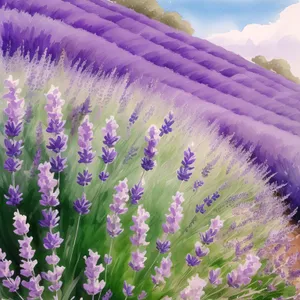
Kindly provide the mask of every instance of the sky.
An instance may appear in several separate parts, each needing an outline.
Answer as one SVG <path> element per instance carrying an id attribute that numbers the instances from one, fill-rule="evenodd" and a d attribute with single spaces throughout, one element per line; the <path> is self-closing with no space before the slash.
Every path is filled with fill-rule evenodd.
<path id="1" fill-rule="evenodd" d="M 231 30 L 237 29 L 242 30 L 247 24 L 265 24 L 276 21 L 281 11 L 292 4 L 299 2 L 298 0 L 158 0 L 160 5 L 167 10 L 179 12 L 184 18 L 190 22 L 195 30 L 195 34 L 196 36 L 205 38 L 213 34 L 220 33 L 224 33 Z"/>
<path id="2" fill-rule="evenodd" d="M 161 5 L 167 10 L 171 10 L 179 12 L 184 18 L 190 22 L 195 30 L 194 36 L 206 39 L 214 43 L 240 55 L 249 60 L 258 55 L 264 55 L 268 60 L 281 58 L 286 60 L 291 65 L 291 69 L 295 76 L 300 76 L 300 0 L 158 0 Z"/>

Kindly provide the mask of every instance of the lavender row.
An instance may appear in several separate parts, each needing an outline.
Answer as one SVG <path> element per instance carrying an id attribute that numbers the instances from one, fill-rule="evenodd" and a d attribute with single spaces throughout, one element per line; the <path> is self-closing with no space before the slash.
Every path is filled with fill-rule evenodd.
<path id="1" fill-rule="evenodd" d="M 92 18 L 91 14 L 68 3 L 61 5 L 59 0 L 54 1 L 45 8 L 38 0 L 31 0 L 31 2 L 24 2 L 25 6 L 19 6 L 20 2 L 9 2 L 11 8 L 17 7 L 32 14 L 39 13 L 58 20 L 62 20 L 67 24 L 77 28 L 82 28 L 103 38 L 109 42 L 115 43 L 121 49 L 123 49 L 132 54 L 142 57 L 147 61 L 159 67 L 166 67 L 175 73 L 184 77 L 178 82 L 182 82 L 186 81 L 186 84 L 179 84 L 179 88 L 210 101 L 211 88 L 216 97 L 221 95 L 229 101 L 234 102 L 238 99 L 246 109 L 251 109 L 252 106 L 247 107 L 246 103 L 251 103 L 268 111 L 274 112 L 278 115 L 292 120 L 298 122 L 300 114 L 294 108 L 284 104 L 285 101 L 276 101 L 276 99 L 269 99 L 275 95 L 275 93 L 264 95 L 253 90 L 253 85 L 249 88 L 238 83 L 218 72 L 213 71 L 207 68 L 197 65 L 190 60 L 183 58 L 179 55 L 144 39 L 138 35 L 129 32 L 94 14 Z M 193 92 L 193 87 L 192 83 L 198 83 L 202 94 Z M 56 6 L 60 4 L 60 9 L 59 13 L 56 12 Z M 240 74 L 239 72 L 232 73 L 232 75 Z M 273 118 L 277 116 L 273 115 L 269 116 Z M 95 9 L 89 11 L 94 13 Z M 133 71 L 137 71 L 135 67 Z M 170 80 L 167 84 L 171 84 Z"/>

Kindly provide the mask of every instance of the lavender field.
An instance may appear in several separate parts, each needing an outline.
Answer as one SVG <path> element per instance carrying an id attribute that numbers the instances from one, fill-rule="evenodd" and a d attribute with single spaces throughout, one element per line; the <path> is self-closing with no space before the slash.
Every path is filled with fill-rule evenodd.
<path id="1" fill-rule="evenodd" d="M 184 299 L 188 300 L 209 299 L 297 299 L 300 290 L 298 265 L 299 257 L 293 234 L 299 225 L 291 225 L 300 205 L 298 192 L 300 135 L 299 113 L 300 87 L 204 40 L 193 38 L 106 0 L 96 0 L 42 1 L 0 1 L 0 110 L 0 157 L 2 169 L 0 176 L 1 200 L 0 221 L 0 299 L 140 299 Z"/>

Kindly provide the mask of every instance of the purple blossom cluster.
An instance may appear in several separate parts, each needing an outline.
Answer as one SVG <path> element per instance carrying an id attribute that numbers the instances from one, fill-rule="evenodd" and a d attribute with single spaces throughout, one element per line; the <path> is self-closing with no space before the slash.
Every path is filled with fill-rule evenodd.
<path id="1" fill-rule="evenodd" d="M 4 110 L 4 113 L 8 118 L 5 124 L 5 135 L 4 144 L 6 152 L 7 158 L 4 163 L 4 169 L 11 173 L 12 173 L 12 186 L 10 184 L 8 194 L 4 196 L 7 199 L 6 204 L 12 206 L 18 206 L 23 199 L 20 191 L 20 187 L 15 185 L 15 173 L 21 169 L 23 161 L 19 159 L 22 153 L 23 144 L 23 140 L 15 140 L 20 134 L 22 130 L 23 126 L 23 119 L 25 114 L 24 105 L 25 107 L 25 102 L 23 98 L 18 98 L 21 91 L 18 87 L 19 83 L 19 79 L 14 81 L 11 75 L 4 81 L 4 87 L 9 91 L 2 97 L 6 100 L 7 106 Z"/>
<path id="2" fill-rule="evenodd" d="M 199 213 L 204 214 L 206 212 L 205 207 L 205 206 L 210 207 L 213 203 L 214 202 L 219 198 L 220 198 L 220 195 L 218 191 L 209 196 L 204 199 L 202 204 L 197 204 L 195 209 L 195 213 Z"/>
<path id="3" fill-rule="evenodd" d="M 188 181 L 192 175 L 192 170 L 194 169 L 193 164 L 195 163 L 196 159 L 195 155 L 191 150 L 189 147 L 185 152 L 184 150 L 184 157 L 181 163 L 182 164 L 178 171 L 177 172 L 177 178 L 181 181 Z"/>
<path id="4" fill-rule="evenodd" d="M 117 151 L 116 153 L 115 147 L 120 138 L 121 137 L 117 135 L 117 130 L 119 126 L 113 116 L 112 116 L 108 119 L 106 119 L 106 125 L 103 129 L 102 127 L 102 131 L 104 138 L 103 142 L 104 146 L 102 148 L 102 155 L 101 157 L 105 165 L 105 170 L 100 173 L 99 175 L 99 179 L 103 182 L 105 182 L 109 177 L 109 172 L 106 171 L 108 165 L 113 163 L 117 156 Z"/>
<path id="5" fill-rule="evenodd" d="M 18 276 L 16 276 L 14 280 L 14 277 L 13 279 L 14 271 L 10 270 L 11 261 L 6 259 L 6 253 L 2 251 L 1 247 L 0 250 L 0 277 L 2 281 L 3 286 L 7 288 L 12 293 L 16 293 L 19 289 L 20 284 L 22 279 Z"/>
<path id="6" fill-rule="evenodd" d="M 174 124 L 175 120 L 174 121 L 174 116 L 173 112 L 169 112 L 169 113 L 164 119 L 164 123 L 161 127 L 159 136 L 162 137 L 164 135 L 166 135 L 172 132 L 172 125 Z"/>
<path id="7" fill-rule="evenodd" d="M 246 285 L 250 283 L 251 282 L 251 278 L 255 275 L 260 268 L 262 264 L 261 263 L 259 257 L 251 254 L 246 255 L 246 260 L 244 264 L 240 264 L 236 270 L 234 270 L 227 275 L 227 281 L 228 285 L 234 288 L 238 288 L 242 286 L 242 285 Z"/>
<path id="8" fill-rule="evenodd" d="M 151 170 L 155 167 L 156 163 L 154 159 L 157 154 L 158 153 L 156 148 L 160 139 L 159 132 L 158 128 L 154 125 L 151 125 L 148 130 L 148 134 L 145 138 L 146 143 L 147 141 L 147 145 L 144 149 L 144 156 L 141 163 L 142 168 L 146 171 L 150 171 Z"/>
<path id="9" fill-rule="evenodd" d="M 47 114 L 47 121 L 48 125 L 45 131 L 50 134 L 49 143 L 46 147 L 56 155 L 50 158 L 51 172 L 60 173 L 67 167 L 66 164 L 67 159 L 62 157 L 62 153 L 67 150 L 67 146 L 68 136 L 64 132 L 65 121 L 63 119 L 62 108 L 65 102 L 61 97 L 61 94 L 58 88 L 52 85 L 46 96 L 47 103 L 45 107 Z"/>
<path id="10" fill-rule="evenodd" d="M 132 244 L 137 247 L 137 250 L 131 253 L 132 258 L 130 262 L 129 261 L 129 266 L 136 272 L 141 270 L 145 267 L 144 264 L 146 260 L 146 251 L 140 251 L 139 247 L 144 247 L 148 245 L 149 244 L 146 240 L 147 233 L 149 229 L 149 227 L 145 222 L 146 220 L 150 218 L 150 214 L 144 209 L 142 205 L 138 205 L 137 215 L 132 217 L 132 219 L 134 223 L 135 224 L 129 228 L 134 232 L 134 234 L 130 239 Z"/>
<path id="11" fill-rule="evenodd" d="M 180 294 L 180 298 L 185 300 L 194 299 L 199 299 L 205 294 L 203 290 L 207 283 L 206 281 L 200 278 L 198 274 L 196 274 L 196 275 L 189 279 L 188 280 L 188 285 Z"/>
<path id="12" fill-rule="evenodd" d="M 155 267 L 155 275 L 151 275 L 152 281 L 155 285 L 165 284 L 165 279 L 170 277 L 171 275 L 172 262 L 171 259 L 171 255 L 170 253 L 167 257 L 163 258 L 161 262 L 160 267 Z"/>
<path id="13" fill-rule="evenodd" d="M 27 235 L 29 231 L 29 224 L 26 222 L 27 220 L 26 216 L 20 214 L 18 210 L 14 213 L 13 223 L 14 229 L 14 233 L 22 237 L 18 242 L 20 246 L 19 253 L 20 258 L 21 256 L 21 262 L 20 266 L 21 270 L 20 272 L 22 276 L 26 277 L 30 281 L 22 281 L 22 285 L 29 290 L 29 296 L 34 299 L 38 298 L 42 300 L 41 296 L 45 288 L 39 285 L 40 277 L 35 275 L 34 269 L 37 263 L 37 260 L 32 260 L 36 251 L 31 247 L 31 243 L 33 239 L 32 237 L 28 237 Z M 34 282 L 36 284 L 31 284 Z"/>
<path id="14" fill-rule="evenodd" d="M 127 182 L 127 178 L 126 178 L 122 181 L 120 181 L 118 185 L 114 187 L 116 192 L 117 193 L 113 195 L 113 203 L 109 206 L 111 211 L 112 211 L 112 214 L 107 216 L 107 231 L 109 235 L 113 238 L 116 237 L 122 233 L 123 231 L 121 224 L 121 219 L 120 221 L 119 215 L 125 214 L 128 210 L 126 206 L 127 203 L 129 199 Z"/>
<path id="15" fill-rule="evenodd" d="M 58 197 L 59 193 L 59 189 L 55 187 L 57 187 L 58 181 L 54 177 L 54 173 L 51 172 L 51 164 L 48 162 L 39 165 L 38 184 L 41 190 L 39 190 L 42 194 L 42 198 L 40 202 L 41 206 L 48 207 L 42 211 L 43 219 L 39 221 L 40 226 L 48 230 L 43 240 L 44 248 L 51 251 L 51 255 L 46 257 L 46 261 L 53 269 L 53 271 L 43 272 L 41 274 L 42 278 L 50 282 L 50 286 L 47 288 L 52 292 L 57 293 L 60 289 L 62 285 L 61 277 L 64 270 L 64 266 L 58 266 L 59 261 L 59 257 L 55 253 L 56 249 L 60 247 L 63 241 L 61 237 L 59 231 L 54 233 L 54 229 L 58 226 L 59 219 L 59 215 L 58 209 L 53 209 L 59 205 L 59 201 Z"/>
<path id="16" fill-rule="evenodd" d="M 83 286 L 88 295 L 93 295 L 93 296 L 102 292 L 102 291 L 105 286 L 105 281 L 103 280 L 99 281 L 99 277 L 100 275 L 104 270 L 103 264 L 97 265 L 98 259 L 99 261 L 100 255 L 96 252 L 91 251 L 93 250 L 89 250 L 89 255 L 88 257 L 84 256 L 85 263 L 86 267 L 84 273 L 87 278 L 87 283 L 84 283 Z"/>

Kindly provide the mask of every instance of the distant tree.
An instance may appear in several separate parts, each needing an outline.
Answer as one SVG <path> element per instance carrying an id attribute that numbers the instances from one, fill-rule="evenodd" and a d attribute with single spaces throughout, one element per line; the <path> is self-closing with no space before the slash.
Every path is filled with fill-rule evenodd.
<path id="1" fill-rule="evenodd" d="M 290 65 L 286 60 L 282 59 L 274 59 L 270 61 L 269 61 L 263 56 L 256 56 L 251 60 L 255 63 L 266 69 L 271 70 L 291 81 L 300 84 L 300 79 L 292 74 Z"/>
<path id="2" fill-rule="evenodd" d="M 191 35 L 194 33 L 194 30 L 189 22 L 182 19 L 182 17 L 179 13 L 175 12 L 170 12 L 166 11 L 158 4 L 157 0 L 115 0 L 111 1 L 122 5 L 132 9 L 139 13 L 143 14 L 150 18 L 154 19 L 174 28 L 185 32 Z"/>

